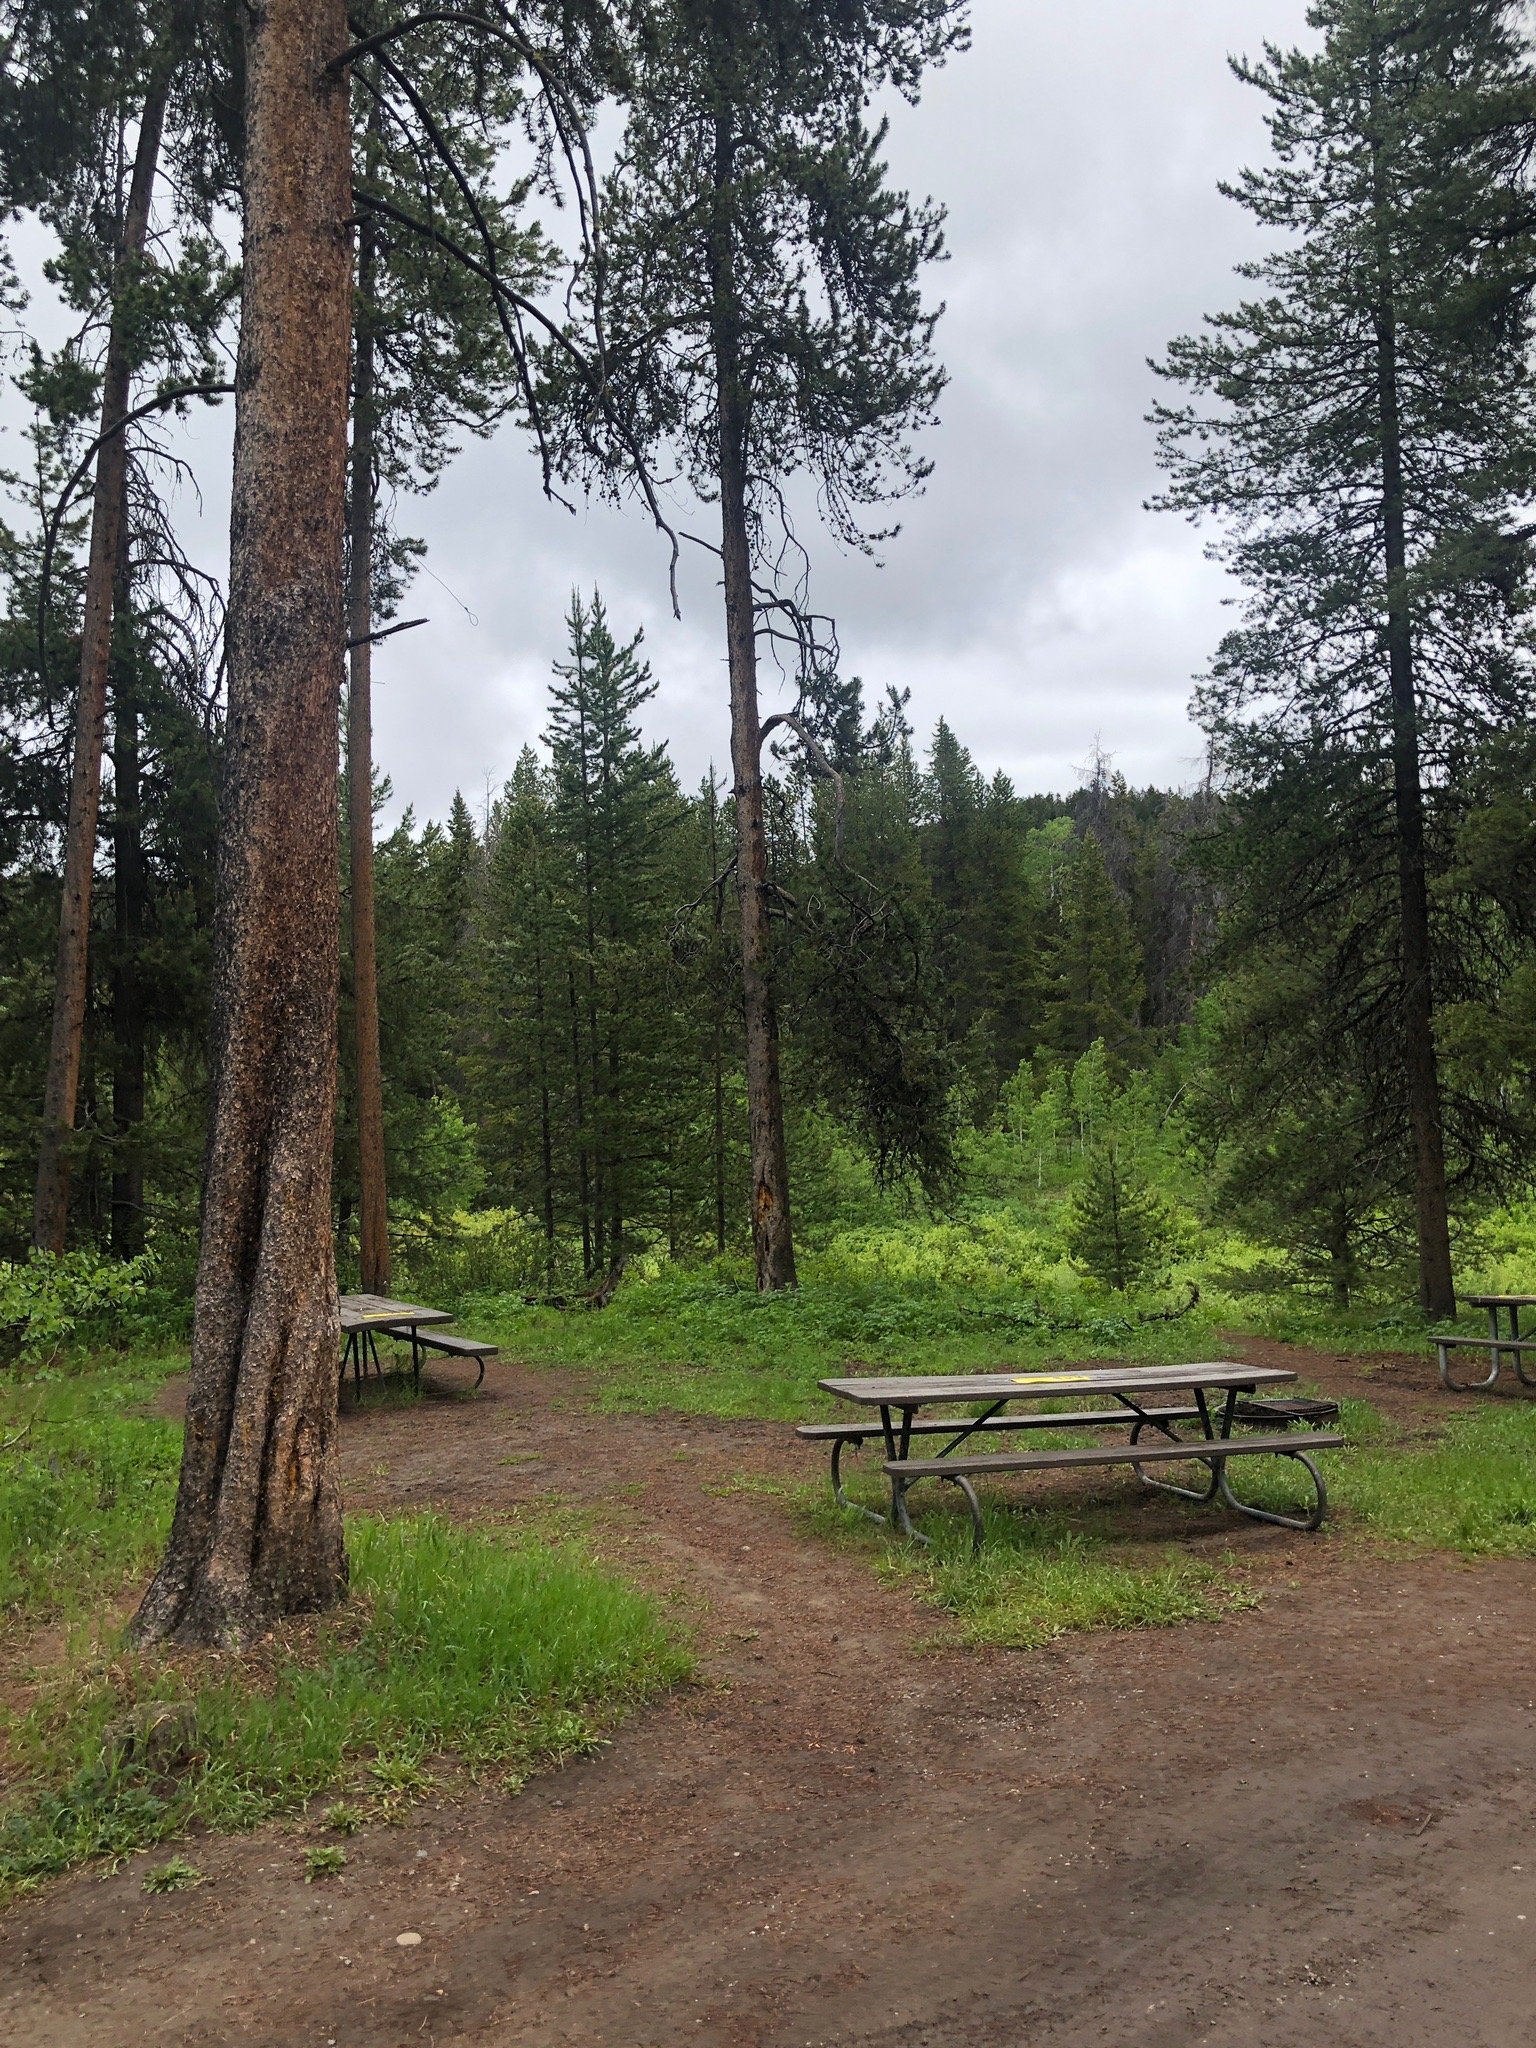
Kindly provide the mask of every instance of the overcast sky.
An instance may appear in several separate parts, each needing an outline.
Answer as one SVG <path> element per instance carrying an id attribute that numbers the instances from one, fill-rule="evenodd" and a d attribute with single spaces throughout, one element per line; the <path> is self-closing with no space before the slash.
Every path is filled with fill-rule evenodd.
<path id="1" fill-rule="evenodd" d="M 1097 739 L 1132 781 L 1185 782 L 1196 772 L 1201 746 L 1184 707 L 1223 624 L 1223 576 L 1203 559 L 1201 536 L 1176 519 L 1141 509 L 1157 482 L 1145 414 L 1154 390 L 1145 358 L 1233 295 L 1232 265 L 1253 250 L 1252 230 L 1215 184 L 1263 152 L 1260 99 L 1227 72 L 1227 54 L 1305 34 L 1302 0 L 975 0 L 973 49 L 931 80 L 921 106 L 896 113 L 890 147 L 898 179 L 948 206 L 950 259 L 932 278 L 948 309 L 937 340 L 951 379 L 929 447 L 936 470 L 880 566 L 813 541 L 813 598 L 837 617 L 846 666 L 875 694 L 891 683 L 909 689 L 920 735 L 945 714 L 985 768 L 1003 767 L 1026 790 L 1071 788 Z M 542 500 L 527 443 L 511 432 L 465 450 L 431 498 L 401 507 L 402 522 L 429 541 L 428 568 L 410 607 L 432 623 L 379 650 L 376 752 L 400 799 L 439 816 L 457 786 L 478 805 L 541 726 L 544 692 L 571 586 L 601 587 L 618 629 L 643 625 L 659 689 L 649 719 L 689 780 L 728 756 L 720 596 L 699 556 L 684 577 L 682 622 L 668 615 L 664 551 L 641 517 L 593 509 L 574 518 Z"/>
<path id="2" fill-rule="evenodd" d="M 1004 768 L 1022 790 L 1070 789 L 1098 741 L 1132 782 L 1184 783 L 1198 772 L 1201 741 L 1185 715 L 1190 688 L 1223 629 L 1224 579 L 1189 526 L 1142 508 L 1157 482 L 1146 412 L 1156 388 L 1145 359 L 1234 295 L 1233 264 L 1255 251 L 1252 227 L 1215 185 L 1264 153 L 1260 98 L 1229 75 L 1227 54 L 1305 37 L 1305 0 L 973 0 L 973 49 L 932 78 L 920 107 L 896 111 L 890 145 L 897 180 L 947 206 L 950 260 L 932 273 L 932 295 L 948 302 L 937 343 L 951 380 L 927 448 L 936 468 L 880 567 L 812 534 L 813 600 L 837 617 L 846 670 L 863 676 L 871 699 L 890 684 L 909 689 L 921 737 L 943 713 L 986 769 Z M 619 632 L 642 626 L 659 689 L 648 720 L 690 782 L 729 756 L 721 603 L 704 556 L 684 565 L 682 621 L 668 612 L 665 550 L 640 513 L 565 512 L 543 500 L 528 442 L 511 429 L 460 454 L 433 495 L 400 505 L 400 524 L 428 541 L 427 567 L 407 608 L 431 623 L 382 646 L 376 658 L 376 757 L 401 804 L 440 817 L 457 787 L 478 807 L 541 728 L 545 690 L 571 588 L 600 586 Z M 213 542 L 227 514 L 228 407 L 193 429 Z"/>

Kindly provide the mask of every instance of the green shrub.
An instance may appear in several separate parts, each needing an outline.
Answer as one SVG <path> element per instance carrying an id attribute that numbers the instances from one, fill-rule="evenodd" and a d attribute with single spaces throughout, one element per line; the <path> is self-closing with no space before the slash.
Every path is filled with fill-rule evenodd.
<path id="1" fill-rule="evenodd" d="M 0 1262 L 0 1353 L 32 1364 L 54 1359 L 76 1342 L 114 1340 L 126 1315 L 143 1297 L 155 1266 L 149 1253 L 123 1262 L 88 1249 L 55 1256 L 34 1251 L 23 1263 Z"/>

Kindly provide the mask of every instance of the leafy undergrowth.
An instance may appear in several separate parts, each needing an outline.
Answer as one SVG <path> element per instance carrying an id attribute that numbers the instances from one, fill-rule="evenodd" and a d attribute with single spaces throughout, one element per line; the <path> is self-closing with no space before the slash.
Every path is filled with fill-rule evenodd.
<path id="1" fill-rule="evenodd" d="M 812 1261 L 797 1291 L 757 1295 L 747 1271 L 723 1260 L 705 1268 L 669 1268 L 626 1284 L 603 1311 L 530 1307 L 510 1295 L 472 1294 L 456 1305 L 463 1328 L 501 1343 L 505 1356 L 534 1364 L 578 1366 L 593 1372 L 597 1399 L 608 1412 L 678 1412 L 790 1420 L 829 1410 L 819 1378 L 862 1369 L 934 1372 L 997 1369 L 1099 1357 L 1154 1361 L 1216 1355 L 1213 1321 L 1205 1312 L 1179 1313 L 1188 1297 L 1162 1293 L 1137 1304 L 1098 1295 L 1030 1295 L 995 1278 L 968 1283 L 821 1275 Z"/>
<path id="2" fill-rule="evenodd" d="M 346 1789 L 349 1811 L 386 1819 L 434 1787 L 434 1759 L 511 1779 L 591 1748 L 624 1709 L 686 1676 L 690 1661 L 651 1601 L 571 1551 L 532 1535 L 507 1540 L 425 1515 L 397 1520 L 358 1519 L 348 1525 L 355 1599 L 341 1616 L 282 1631 L 253 1656 L 118 1657 L 88 1663 L 51 1682 L 7 1730 L 9 1788 L 0 1797 L 0 1896 L 27 1889 L 82 1861 L 122 1857 L 193 1828 L 241 1831 L 329 1792 Z M 173 1731 L 171 1754 L 149 1737 L 126 1750 L 118 1730 L 158 1718 Z"/>

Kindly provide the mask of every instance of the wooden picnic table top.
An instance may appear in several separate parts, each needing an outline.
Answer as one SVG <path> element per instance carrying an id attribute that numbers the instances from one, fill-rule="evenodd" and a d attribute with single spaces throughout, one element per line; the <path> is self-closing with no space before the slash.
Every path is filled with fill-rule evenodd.
<path id="1" fill-rule="evenodd" d="M 450 1312 L 400 1301 L 372 1294 L 359 1293 L 340 1296 L 341 1327 L 344 1333 L 386 1324 L 426 1326 L 455 1320 Z"/>
<path id="2" fill-rule="evenodd" d="M 1290 1369 L 1217 1362 L 1168 1366 L 1116 1367 L 1023 1373 L 954 1374 L 917 1377 L 865 1377 L 821 1379 L 820 1386 L 837 1397 L 865 1405 L 902 1408 L 952 1401 L 1018 1400 L 1064 1393 L 1130 1394 L 1194 1388 L 1246 1389 L 1295 1381 L 1298 1375 Z"/>
<path id="3" fill-rule="evenodd" d="M 1536 1306 L 1536 1294 L 1469 1294 L 1462 1297 L 1463 1305 L 1480 1308 Z"/>

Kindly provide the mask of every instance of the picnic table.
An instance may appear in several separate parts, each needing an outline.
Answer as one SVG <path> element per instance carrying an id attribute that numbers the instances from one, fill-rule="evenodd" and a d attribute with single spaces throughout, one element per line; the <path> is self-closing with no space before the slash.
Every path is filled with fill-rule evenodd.
<path id="1" fill-rule="evenodd" d="M 483 1381 L 486 1359 L 497 1356 L 497 1345 L 442 1331 L 439 1326 L 454 1321 L 451 1312 L 362 1292 L 339 1297 L 341 1327 L 344 1340 L 340 1371 L 344 1380 L 348 1362 L 353 1366 L 355 1388 L 359 1392 L 369 1363 L 378 1377 L 383 1378 L 374 1338 L 380 1333 L 410 1341 L 413 1383 L 419 1388 L 423 1350 L 472 1359 L 478 1364 L 477 1389 Z"/>
<path id="2" fill-rule="evenodd" d="M 1508 1356 L 1518 1379 L 1527 1387 L 1536 1386 L 1536 1379 L 1526 1373 L 1522 1361 L 1525 1351 L 1536 1350 L 1536 1339 L 1521 1336 L 1518 1321 L 1520 1308 L 1536 1306 L 1536 1294 L 1489 1294 L 1463 1296 L 1465 1306 L 1486 1310 L 1490 1332 L 1486 1338 L 1465 1336 L 1454 1332 L 1435 1333 L 1430 1340 L 1436 1348 L 1441 1382 L 1451 1391 L 1468 1391 L 1492 1386 L 1499 1377 L 1503 1358 Z M 1490 1369 L 1484 1378 L 1460 1385 L 1451 1378 L 1450 1354 L 1457 1349 L 1482 1349 L 1489 1354 Z M 1508 1333 L 1500 1330 L 1501 1311 L 1508 1315 Z"/>
<path id="3" fill-rule="evenodd" d="M 859 1510 L 914 1537 L 905 1497 L 914 1483 L 931 1478 L 954 1483 L 971 1511 L 974 1547 L 980 1549 L 985 1529 L 973 1479 L 994 1474 L 1129 1463 L 1143 1483 L 1205 1503 L 1219 1496 L 1239 1513 L 1284 1527 L 1311 1530 L 1322 1524 L 1328 1502 L 1323 1479 L 1309 1453 L 1343 1444 L 1339 1434 L 1317 1429 L 1291 1434 L 1292 1423 L 1319 1423 L 1337 1417 L 1336 1402 L 1269 1398 L 1260 1392 L 1297 1381 L 1297 1373 L 1283 1368 L 1216 1362 L 1167 1366 L 1094 1368 L 1022 1373 L 823 1379 L 819 1384 L 834 1397 L 873 1412 L 857 1421 L 802 1424 L 799 1436 L 832 1445 L 832 1487 L 840 1505 L 853 1508 L 842 1485 L 841 1454 L 873 1436 L 882 1441 L 891 1493 L 890 1516 Z M 1231 1459 L 1258 1455 L 1288 1457 L 1307 1471 L 1315 1494 L 1314 1505 L 1301 1515 L 1277 1513 L 1239 1500 L 1226 1472 Z M 1099 1442 L 1064 1448 L 978 1452 L 974 1446 L 996 1432 L 1067 1431 L 1102 1432 L 1129 1426 L 1129 1443 Z M 1152 1476 L 1143 1468 L 1194 1459 L 1206 1464 L 1210 1478 L 1199 1489 Z M 913 1456 L 916 1438 L 949 1437 L 935 1456 Z M 977 1413 L 939 1416 L 922 1412 L 959 1403 L 975 1404 Z M 1039 1408 L 1067 1397 L 1076 1405 L 1094 1396 L 1109 1405 Z M 1236 1424 L 1261 1426 L 1257 1434 L 1233 1435 Z M 1038 1413 L 1011 1412 L 1032 1403 Z"/>

